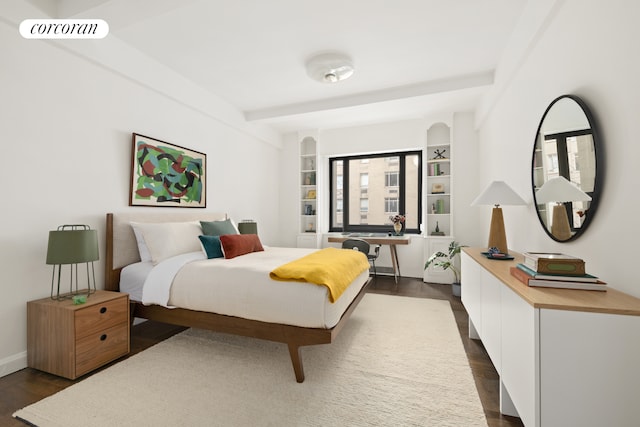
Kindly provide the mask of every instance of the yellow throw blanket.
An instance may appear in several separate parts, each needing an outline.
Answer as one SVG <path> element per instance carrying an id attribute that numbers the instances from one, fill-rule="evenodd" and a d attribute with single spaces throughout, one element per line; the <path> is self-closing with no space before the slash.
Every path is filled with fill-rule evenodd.
<path id="1" fill-rule="evenodd" d="M 271 279 L 281 281 L 293 281 L 313 283 L 319 285 L 326 286 L 329 290 L 329 300 L 333 303 L 338 299 L 353 280 L 364 271 L 369 269 L 369 263 L 365 254 L 351 249 L 325 248 L 278 267 L 270 272 Z"/>

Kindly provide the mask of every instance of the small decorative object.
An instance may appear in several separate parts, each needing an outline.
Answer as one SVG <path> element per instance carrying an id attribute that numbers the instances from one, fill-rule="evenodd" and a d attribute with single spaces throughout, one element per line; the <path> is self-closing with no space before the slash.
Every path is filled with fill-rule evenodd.
<path id="1" fill-rule="evenodd" d="M 514 259 L 514 257 L 507 254 L 503 253 L 500 252 L 499 248 L 494 246 L 495 247 L 490 247 L 487 252 L 481 252 L 481 254 L 490 259 L 509 260 Z"/>
<path id="2" fill-rule="evenodd" d="M 446 151 L 446 149 L 437 149 L 433 151 L 435 155 L 433 159 L 445 159 L 444 154 Z"/>
<path id="3" fill-rule="evenodd" d="M 87 300 L 87 296 L 85 295 L 73 295 L 72 300 L 72 301 L 74 305 L 78 305 L 86 303 Z"/>
<path id="4" fill-rule="evenodd" d="M 402 234 L 402 230 L 403 224 L 404 223 L 406 219 L 405 215 L 396 214 L 389 217 L 393 224 L 394 231 L 396 236 L 398 236 Z"/>
<path id="5" fill-rule="evenodd" d="M 440 183 L 433 183 L 431 193 L 434 194 L 443 194 L 444 192 L 444 184 Z"/>
<path id="6" fill-rule="evenodd" d="M 206 203 L 206 154 L 191 150 L 159 140 L 133 133 L 133 141 L 131 171 L 130 196 L 129 206 L 195 207 L 206 208 Z"/>
<path id="7" fill-rule="evenodd" d="M 49 235 L 46 264 L 53 265 L 53 269 L 51 285 L 51 299 L 60 300 L 79 295 L 87 296 L 96 292 L 95 272 L 93 262 L 99 259 L 98 235 L 96 230 L 92 230 L 88 225 L 61 225 L 54 231 L 50 231 Z M 69 265 L 69 293 L 65 295 L 60 295 L 60 288 L 63 265 Z M 79 277 L 78 264 L 86 264 L 86 290 L 79 290 Z M 54 293 L 55 285 L 57 275 L 57 290 Z"/>
<path id="8" fill-rule="evenodd" d="M 309 174 L 306 174 L 304 184 L 307 185 L 311 185 L 311 178 Z"/>
<path id="9" fill-rule="evenodd" d="M 310 204 L 306 204 L 305 207 L 305 215 L 312 215 L 312 206 Z"/>
<path id="10" fill-rule="evenodd" d="M 431 208 L 431 214 L 435 214 L 436 212 L 436 210 L 435 203 L 432 203 Z"/>
<path id="11" fill-rule="evenodd" d="M 308 190 L 306 199 L 315 199 L 316 197 L 316 190 Z"/>
<path id="12" fill-rule="evenodd" d="M 461 296 L 461 282 L 460 271 L 457 266 L 456 268 L 455 261 L 456 256 L 460 254 L 462 246 L 457 241 L 452 241 L 449 245 L 447 253 L 439 251 L 436 252 L 429 257 L 424 266 L 425 270 L 432 265 L 442 268 L 444 270 L 451 270 L 454 275 L 454 281 L 452 284 L 452 294 L 455 296 Z"/>
<path id="13" fill-rule="evenodd" d="M 435 229 L 431 234 L 431 235 L 438 236 L 444 236 L 445 234 L 444 232 L 440 231 L 439 227 L 439 223 L 437 220 Z"/>
<path id="14" fill-rule="evenodd" d="M 314 230 L 314 224 L 311 222 L 309 222 L 307 227 L 307 231 L 309 232 L 313 232 Z"/>

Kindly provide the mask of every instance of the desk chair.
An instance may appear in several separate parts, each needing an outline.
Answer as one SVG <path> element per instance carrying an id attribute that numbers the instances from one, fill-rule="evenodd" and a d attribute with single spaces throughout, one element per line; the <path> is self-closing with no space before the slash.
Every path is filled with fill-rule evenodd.
<path id="1" fill-rule="evenodd" d="M 381 245 L 375 245 L 373 253 L 370 253 L 370 249 L 371 245 L 367 241 L 360 239 L 351 238 L 343 241 L 342 246 L 343 249 L 350 249 L 357 250 L 364 253 L 372 264 L 374 273 L 374 276 L 377 276 L 375 261 L 379 255 Z"/>

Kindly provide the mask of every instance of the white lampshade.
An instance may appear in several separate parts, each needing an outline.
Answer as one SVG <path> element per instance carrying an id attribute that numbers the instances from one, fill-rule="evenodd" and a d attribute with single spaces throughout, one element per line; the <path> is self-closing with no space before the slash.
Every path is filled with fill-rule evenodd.
<path id="1" fill-rule="evenodd" d="M 526 205 L 526 202 L 510 187 L 503 181 L 493 181 L 471 204 L 472 206 L 479 205 L 492 205 L 496 206 L 503 205 Z"/>
<path id="2" fill-rule="evenodd" d="M 574 184 L 562 176 L 558 176 L 550 179 L 544 183 L 540 189 L 536 193 L 536 202 L 539 204 L 544 204 L 554 202 L 562 203 L 566 202 L 589 201 L 593 200 L 590 196 L 581 190 Z"/>

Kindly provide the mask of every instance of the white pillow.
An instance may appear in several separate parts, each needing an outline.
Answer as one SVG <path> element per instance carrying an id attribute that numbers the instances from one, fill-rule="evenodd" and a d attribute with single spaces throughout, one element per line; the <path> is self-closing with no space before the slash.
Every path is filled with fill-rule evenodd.
<path id="1" fill-rule="evenodd" d="M 138 227 L 140 223 L 132 222 L 129 224 L 132 226 L 136 240 L 141 262 L 147 262 L 152 260 L 151 255 L 145 242 L 144 237 L 140 228 Z"/>
<path id="2" fill-rule="evenodd" d="M 202 230 L 198 221 L 190 222 L 145 223 L 136 223 L 136 228 L 138 228 L 142 234 L 152 261 L 154 265 L 168 258 L 181 254 L 201 251 L 201 246 L 198 236 L 202 234 Z"/>

